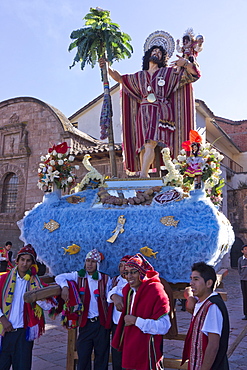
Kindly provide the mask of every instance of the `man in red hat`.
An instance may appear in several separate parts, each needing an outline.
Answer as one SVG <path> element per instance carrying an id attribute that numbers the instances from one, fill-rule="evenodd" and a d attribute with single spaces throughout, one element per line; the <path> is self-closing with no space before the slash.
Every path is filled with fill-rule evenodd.
<path id="1" fill-rule="evenodd" d="M 119 275 L 112 279 L 112 288 L 109 292 L 107 298 L 108 303 L 113 304 L 112 325 L 112 336 L 113 338 L 120 318 L 123 307 L 123 297 L 122 290 L 127 283 L 125 276 L 125 268 L 126 262 L 132 257 L 129 255 L 125 255 L 127 256 L 122 257 L 119 263 Z M 112 362 L 113 370 L 122 370 L 122 353 L 118 351 L 112 347 Z"/>
<path id="2" fill-rule="evenodd" d="M 41 300 L 32 304 L 25 303 L 23 297 L 25 292 L 35 289 L 43 288 L 37 274 L 38 269 L 36 263 L 36 252 L 29 243 L 18 252 L 16 260 L 17 266 L 10 271 L 0 275 L 0 339 L 1 343 L 0 348 L 0 364 L 1 369 L 6 370 L 10 369 L 11 365 L 15 369 L 31 370 L 33 341 L 41 335 L 44 331 L 44 324 L 45 326 Z M 51 308 L 46 306 L 46 309 Z"/>
<path id="3" fill-rule="evenodd" d="M 163 286 L 160 281 L 159 275 L 142 255 L 138 253 L 127 261 L 125 267 L 125 276 L 128 283 L 123 289 L 123 297 L 124 305 L 116 332 L 112 342 L 113 347 L 122 352 L 122 367 L 126 369 L 145 370 L 156 369 L 159 365 L 162 358 L 162 336 L 167 333 L 171 325 L 169 317 L 169 300 Z M 138 351 L 135 344 L 138 343 Z"/>

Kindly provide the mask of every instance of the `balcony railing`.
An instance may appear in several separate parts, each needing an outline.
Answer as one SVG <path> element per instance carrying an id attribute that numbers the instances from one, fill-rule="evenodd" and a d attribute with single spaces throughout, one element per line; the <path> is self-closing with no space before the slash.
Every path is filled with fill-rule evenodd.
<path id="1" fill-rule="evenodd" d="M 226 155 L 222 152 L 219 153 L 225 156 L 221 162 L 224 166 L 228 168 L 232 171 L 236 173 L 242 173 L 243 171 L 243 167 Z M 219 150 L 219 149 L 213 145 L 212 145 L 218 152 Z"/>

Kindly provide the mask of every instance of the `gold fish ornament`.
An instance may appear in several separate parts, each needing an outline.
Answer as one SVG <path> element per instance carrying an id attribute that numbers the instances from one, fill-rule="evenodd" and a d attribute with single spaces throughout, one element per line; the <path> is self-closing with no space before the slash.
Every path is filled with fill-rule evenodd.
<path id="1" fill-rule="evenodd" d="M 62 247 L 63 250 L 64 248 L 64 256 L 67 252 L 71 255 L 77 254 L 80 250 L 81 249 L 80 246 L 76 245 L 77 244 L 73 244 L 67 247 L 68 248 Z"/>
<path id="2" fill-rule="evenodd" d="M 174 220 L 174 216 L 164 216 L 166 217 L 162 217 L 160 220 L 161 223 L 166 226 L 172 226 L 177 227 L 177 225 L 179 222 L 179 220 Z"/>
<path id="3" fill-rule="evenodd" d="M 148 257 L 152 257 L 152 255 L 155 259 L 156 258 L 156 254 L 159 252 L 153 252 L 153 250 L 147 246 L 140 248 L 140 252 L 145 256 Z"/>
<path id="4" fill-rule="evenodd" d="M 60 224 L 54 220 L 53 219 L 49 219 L 51 220 L 47 223 L 44 222 L 44 226 L 43 229 L 46 229 L 50 231 L 51 232 L 55 231 L 56 230 L 60 227 Z"/>

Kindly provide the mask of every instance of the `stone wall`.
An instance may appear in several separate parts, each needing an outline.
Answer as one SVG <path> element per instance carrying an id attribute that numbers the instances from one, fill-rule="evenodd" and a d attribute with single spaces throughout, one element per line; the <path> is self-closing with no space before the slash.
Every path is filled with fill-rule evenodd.
<path id="1" fill-rule="evenodd" d="M 247 189 L 236 189 L 234 190 L 229 190 L 228 193 L 228 218 L 233 227 L 236 237 L 240 238 L 243 242 L 243 243 L 247 244 Z"/>
<path id="2" fill-rule="evenodd" d="M 247 132 L 247 120 L 239 121 L 234 121 L 222 118 L 216 117 L 216 121 L 225 132 L 229 135 L 232 140 L 242 152 L 246 152 L 247 150 L 247 142 L 246 138 Z"/>
<path id="3" fill-rule="evenodd" d="M 63 114 L 47 104 L 35 98 L 15 98 L 0 103 L 0 246 L 4 245 L 7 240 L 12 240 L 14 256 L 22 243 L 19 239 L 20 233 L 16 222 L 24 217 L 25 211 L 32 209 L 35 204 L 42 201 L 43 192 L 37 188 L 38 175 L 38 165 L 40 161 L 40 156 L 47 154 L 48 148 L 57 143 L 65 141 L 70 145 L 72 140 L 76 141 L 76 136 L 73 132 L 73 129 L 67 130 L 73 126 Z M 2 213 L 3 190 L 3 186 L 6 176 L 11 173 L 17 175 L 18 179 L 18 192 L 15 212 L 11 213 Z M 109 160 L 107 157 L 102 161 L 99 155 L 92 164 L 96 166 L 101 173 L 108 175 L 110 171 Z M 81 180 L 86 171 L 79 159 L 78 163 L 81 169 L 77 171 L 78 180 Z M 81 138 L 78 134 L 78 142 L 83 143 L 90 146 L 90 142 Z M 122 169 L 122 164 L 120 158 L 118 160 L 118 172 L 121 173 Z"/>

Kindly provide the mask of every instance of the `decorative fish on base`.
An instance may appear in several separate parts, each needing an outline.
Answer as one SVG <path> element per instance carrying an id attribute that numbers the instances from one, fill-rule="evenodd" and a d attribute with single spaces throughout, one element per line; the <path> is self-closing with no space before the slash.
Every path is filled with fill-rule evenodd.
<path id="1" fill-rule="evenodd" d="M 179 220 L 175 221 L 177 220 L 174 220 L 174 216 L 164 216 L 166 217 L 162 217 L 160 220 L 160 222 L 166 226 L 172 226 L 177 227 L 177 225 L 179 222 Z"/>
<path id="2" fill-rule="evenodd" d="M 153 252 L 153 250 L 147 246 L 143 247 L 140 250 L 140 251 L 144 256 L 149 257 L 154 256 L 154 258 L 156 258 L 156 254 L 159 252 Z"/>
<path id="3" fill-rule="evenodd" d="M 52 232 L 59 228 L 60 226 L 60 224 L 54 220 L 52 219 L 47 223 L 44 222 L 44 226 L 43 229 L 46 229 L 50 231 L 51 232 Z"/>
<path id="4" fill-rule="evenodd" d="M 73 244 L 69 246 L 68 245 L 67 249 L 64 247 L 61 248 L 64 249 L 64 255 L 68 252 L 70 255 L 77 254 L 80 250 L 81 249 L 80 246 L 76 245 L 77 244 Z"/>

